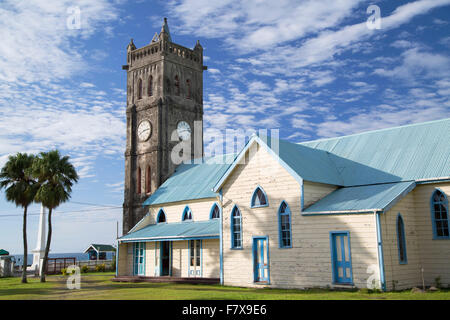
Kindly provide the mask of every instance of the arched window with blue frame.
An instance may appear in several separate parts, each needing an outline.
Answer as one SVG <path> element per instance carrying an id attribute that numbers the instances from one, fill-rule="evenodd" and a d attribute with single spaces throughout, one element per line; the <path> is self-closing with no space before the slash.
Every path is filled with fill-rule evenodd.
<path id="1" fill-rule="evenodd" d="M 232 211 L 231 216 L 231 248 L 236 249 L 241 249 L 242 247 L 242 216 L 240 211 L 238 207 L 236 206 L 235 206 Z"/>
<path id="2" fill-rule="evenodd" d="M 268 201 L 267 196 L 263 189 L 259 186 L 254 190 L 251 200 L 251 206 L 252 208 L 259 207 L 263 207 L 268 206 Z"/>
<path id="3" fill-rule="evenodd" d="M 191 209 L 187 206 L 186 206 L 183 212 L 182 217 L 182 221 L 188 221 L 193 219 L 193 217 Z"/>
<path id="4" fill-rule="evenodd" d="M 167 222 L 166 219 L 166 215 L 163 209 L 160 209 L 158 213 L 156 221 L 158 222 L 156 223 L 162 223 Z"/>
<path id="5" fill-rule="evenodd" d="M 397 231 L 397 239 L 398 251 L 399 263 L 402 264 L 407 264 L 407 258 L 406 239 L 404 223 L 403 219 L 400 213 L 399 213 L 397 217 L 396 227 Z"/>
<path id="6" fill-rule="evenodd" d="M 214 203 L 211 209 L 210 214 L 210 219 L 216 219 L 220 218 L 220 209 L 217 203 Z"/>
<path id="7" fill-rule="evenodd" d="M 446 195 L 440 189 L 436 189 L 433 194 L 431 198 L 431 210 L 433 230 L 434 238 L 437 239 L 450 239 L 449 226 L 449 212 L 448 199 Z"/>
<path id="8" fill-rule="evenodd" d="M 292 244 L 291 221 L 291 213 L 288 204 L 284 201 L 281 202 L 278 212 L 279 220 L 279 244 L 280 248 L 292 248 Z"/>

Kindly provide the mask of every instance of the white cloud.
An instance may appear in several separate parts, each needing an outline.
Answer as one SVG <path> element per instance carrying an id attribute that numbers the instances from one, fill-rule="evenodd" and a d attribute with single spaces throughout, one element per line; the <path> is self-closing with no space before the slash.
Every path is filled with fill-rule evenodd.
<path id="1" fill-rule="evenodd" d="M 435 53 L 425 52 L 418 48 L 413 48 L 406 51 L 401 55 L 403 59 L 402 64 L 392 69 L 377 68 L 374 72 L 375 74 L 384 76 L 400 78 L 409 81 L 414 81 L 419 75 L 421 79 L 428 78 L 444 77 L 448 75 L 450 71 L 450 59 L 446 56 Z"/>
<path id="2" fill-rule="evenodd" d="M 110 99 L 105 91 L 97 90 L 95 84 L 85 81 L 74 85 L 71 78 L 88 69 L 84 50 L 83 41 L 106 27 L 118 17 L 114 4 L 106 0 L 80 0 L 76 2 L 68 0 L 55 1 L 39 0 L 21 1 L 5 0 L 0 5 L 0 86 L 0 165 L 4 162 L 8 154 L 19 152 L 37 152 L 57 148 L 70 155 L 82 178 L 92 177 L 93 173 L 93 163 L 98 155 L 110 152 L 121 154 L 123 150 L 125 128 L 122 101 Z M 66 22 L 69 17 L 68 8 L 75 6 L 80 7 L 81 29 L 69 29 Z"/>

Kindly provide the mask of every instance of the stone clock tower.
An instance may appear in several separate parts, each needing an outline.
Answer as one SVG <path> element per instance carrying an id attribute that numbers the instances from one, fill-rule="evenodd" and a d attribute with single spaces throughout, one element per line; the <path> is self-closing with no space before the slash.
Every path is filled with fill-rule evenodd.
<path id="1" fill-rule="evenodd" d="M 181 143 L 191 144 L 191 156 L 194 156 L 194 143 L 200 145 L 203 153 L 203 134 L 198 132 L 203 117 L 203 71 L 207 69 L 203 64 L 203 49 L 198 41 L 193 50 L 172 42 L 166 18 L 163 24 L 160 34 L 156 33 L 149 44 L 141 48 L 136 48 L 132 39 L 127 48 L 127 65 L 123 66 L 127 73 L 127 107 L 126 111 L 127 125 L 125 160 L 125 174 L 123 216 L 123 233 L 128 232 L 146 213 L 147 209 L 143 208 L 142 204 L 174 171 L 177 164 L 172 161 L 171 152 L 173 148 Z M 196 122 L 196 132 L 194 140 L 194 122 Z"/>

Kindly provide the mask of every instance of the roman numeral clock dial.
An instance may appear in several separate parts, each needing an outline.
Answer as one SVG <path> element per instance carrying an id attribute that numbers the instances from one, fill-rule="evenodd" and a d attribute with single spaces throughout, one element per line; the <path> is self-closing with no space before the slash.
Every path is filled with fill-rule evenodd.
<path id="1" fill-rule="evenodd" d="M 191 136 L 191 129 L 189 125 L 186 121 L 180 121 L 177 126 L 177 132 L 180 139 L 184 141 L 189 140 Z"/>
<path id="2" fill-rule="evenodd" d="M 151 133 L 152 129 L 151 124 L 148 120 L 145 120 L 141 122 L 138 127 L 138 137 L 141 142 L 148 140 L 151 135 Z"/>

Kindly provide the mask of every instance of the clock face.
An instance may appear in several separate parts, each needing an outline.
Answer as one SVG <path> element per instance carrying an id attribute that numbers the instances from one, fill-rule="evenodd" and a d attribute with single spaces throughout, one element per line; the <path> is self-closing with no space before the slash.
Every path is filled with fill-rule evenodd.
<path id="1" fill-rule="evenodd" d="M 177 126 L 177 132 L 179 137 L 184 141 L 190 139 L 191 133 L 191 129 L 188 123 L 184 121 L 180 121 Z"/>
<path id="2" fill-rule="evenodd" d="M 151 134 L 151 125 L 149 121 L 147 120 L 145 120 L 141 122 L 138 127 L 138 137 L 140 141 L 147 141 Z"/>

